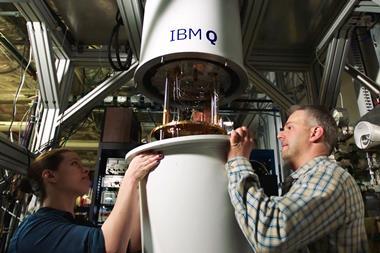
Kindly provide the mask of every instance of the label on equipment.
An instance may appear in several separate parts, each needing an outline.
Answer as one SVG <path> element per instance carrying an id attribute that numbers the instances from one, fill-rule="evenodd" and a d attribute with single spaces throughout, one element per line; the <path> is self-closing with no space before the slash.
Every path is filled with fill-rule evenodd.
<path id="1" fill-rule="evenodd" d="M 201 40 L 205 40 L 209 41 L 212 45 L 216 45 L 217 39 L 218 37 L 216 32 L 212 30 L 202 30 L 201 28 L 197 29 L 187 28 L 189 29 L 182 28 L 178 28 L 180 29 L 170 30 L 170 42 L 172 42 L 182 40 L 191 40 L 196 39 Z"/>

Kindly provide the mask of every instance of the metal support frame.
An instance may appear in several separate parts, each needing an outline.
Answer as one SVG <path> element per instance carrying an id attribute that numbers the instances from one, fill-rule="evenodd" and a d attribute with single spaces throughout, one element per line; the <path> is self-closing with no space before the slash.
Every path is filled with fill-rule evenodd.
<path id="1" fill-rule="evenodd" d="M 5 135 L 0 134 L 0 165 L 1 163 L 0 169 L 6 169 L 18 172 L 18 173 L 25 174 L 27 173 L 27 169 L 29 166 L 32 156 L 26 149 L 16 144 L 11 142 Z"/>
<path id="2" fill-rule="evenodd" d="M 287 55 L 286 53 L 282 55 L 275 55 L 270 53 L 266 50 L 255 49 L 254 55 L 252 55 L 255 42 L 269 3 L 269 0 L 256 0 L 254 1 L 244 1 L 241 12 L 242 36 L 244 63 L 249 66 L 254 66 L 258 70 L 275 71 L 304 70 L 308 68 L 309 57 L 302 54 L 296 57 L 293 55 Z"/>
<path id="3" fill-rule="evenodd" d="M 380 0 L 373 0 L 371 1 L 380 6 Z"/>
<path id="4" fill-rule="evenodd" d="M 377 54 L 374 48 L 372 40 L 366 39 L 370 36 L 375 39 L 377 37 L 373 35 L 375 34 L 370 35 L 366 28 L 360 28 L 355 30 L 355 32 L 352 37 L 351 44 L 351 49 L 349 57 L 350 63 L 360 72 L 370 77 L 371 78 L 375 79 L 377 75 L 379 66 L 379 62 L 376 56 Z M 358 79 L 354 79 L 354 86 L 357 96 L 357 103 L 360 117 L 366 114 L 374 108 L 371 95 L 369 91 L 366 87 L 362 85 Z"/>
<path id="5" fill-rule="evenodd" d="M 260 26 L 265 15 L 266 10 L 269 0 L 256 0 L 254 1 L 245 1 L 246 6 L 243 6 L 242 15 L 242 32 L 243 54 L 246 58 L 251 54 Z"/>
<path id="6" fill-rule="evenodd" d="M 29 36 L 32 44 L 33 37 L 36 37 L 34 54 L 36 61 L 36 65 L 39 65 L 39 71 L 43 70 L 49 72 L 49 75 L 44 74 L 39 77 L 39 83 L 41 87 L 41 93 L 44 98 L 44 90 L 48 90 L 52 87 L 52 93 L 56 98 L 55 100 L 50 98 L 51 102 L 56 101 L 57 107 L 61 110 L 67 103 L 67 90 L 70 91 L 70 85 L 72 82 L 72 65 L 69 59 L 71 53 L 70 44 L 67 38 L 67 31 L 62 31 L 62 27 L 54 17 L 45 1 L 41 0 L 30 0 L 26 1 L 21 1 L 14 4 L 28 22 L 32 24 L 33 27 L 28 27 Z M 53 63 L 54 59 L 53 54 L 55 56 L 56 62 L 56 67 Z M 42 57 L 41 61 L 37 62 L 38 56 Z M 48 107 L 49 109 L 53 108 L 49 103 Z M 45 34 L 38 35 L 38 33 L 47 33 Z M 61 92 L 58 92 L 58 85 Z M 43 36 L 42 38 L 38 38 L 38 36 Z"/>
<path id="7" fill-rule="evenodd" d="M 272 53 L 265 50 L 255 49 L 254 53 L 253 55 L 253 50 L 256 39 L 263 20 L 264 19 L 269 2 L 269 0 L 256 0 L 254 1 L 245 1 L 241 11 L 242 21 L 242 33 L 243 53 L 245 65 L 255 66 L 257 70 L 265 69 L 267 71 L 283 71 L 285 72 L 290 70 L 299 71 L 304 71 L 308 68 L 308 64 L 311 58 L 305 54 L 300 53 L 298 56 L 294 56 L 294 52 L 290 55 L 286 53 L 281 55 Z"/>
<path id="8" fill-rule="evenodd" d="M 74 121 L 80 120 L 81 116 L 89 114 L 87 113 L 98 104 L 102 102 L 105 97 L 121 87 L 123 85 L 127 83 L 133 76 L 139 62 L 134 61 L 131 66 L 129 70 L 121 72 L 117 72 L 112 76 L 99 85 L 94 89 L 79 100 L 58 117 L 57 122 L 57 126 L 61 125 L 66 126 L 70 124 Z M 130 85 L 134 85 L 133 83 Z"/>
<path id="9" fill-rule="evenodd" d="M 7 49 L 17 62 L 24 68 L 28 65 L 28 60 L 24 58 L 24 57 L 10 41 L 0 32 L 0 44 Z M 36 71 L 33 66 L 29 65 L 27 71 L 31 76 L 35 77 L 36 75 Z"/>
<path id="10" fill-rule="evenodd" d="M 360 1 L 358 0 L 348 0 L 346 4 L 342 11 L 334 21 L 331 27 L 330 28 L 323 37 L 316 49 L 317 53 L 323 50 L 328 44 L 332 39 L 334 36 L 346 22 L 349 17 L 353 11 Z"/>
<path id="11" fill-rule="evenodd" d="M 360 2 L 358 7 L 356 8 L 355 9 L 356 12 L 361 12 L 380 13 L 380 0 L 374 0 L 370 1 L 362 1 Z"/>
<path id="12" fill-rule="evenodd" d="M 246 65 L 255 66 L 256 70 L 288 72 L 291 71 L 300 72 L 307 71 L 309 68 L 311 57 L 307 53 L 309 52 L 304 52 L 297 55 L 284 53 L 280 54 L 281 53 L 272 53 L 267 50 L 258 50 L 260 49 L 254 51 L 254 56 L 249 57 L 245 61 Z"/>
<path id="13" fill-rule="evenodd" d="M 36 65 L 37 71 L 37 75 L 39 82 L 39 86 L 43 102 L 47 108 L 59 108 L 60 103 L 57 91 L 58 91 L 58 84 L 54 61 L 50 45 L 50 42 L 47 29 L 44 23 L 38 22 L 27 22 L 27 27 L 30 41 Z"/>
<path id="14" fill-rule="evenodd" d="M 71 53 L 70 59 L 76 67 L 77 66 L 83 66 L 87 67 L 96 66 L 101 66 L 108 67 L 110 66 L 108 56 L 108 52 L 104 49 L 87 49 L 79 51 L 77 50 L 72 50 Z M 121 52 L 119 53 L 121 61 L 126 61 L 127 57 L 127 53 Z M 111 54 L 112 60 L 116 62 L 116 56 L 114 52 Z"/>
<path id="15" fill-rule="evenodd" d="M 60 124 L 70 124 L 75 120 L 79 120 L 98 103 L 102 101 L 107 94 L 111 93 L 120 87 L 132 78 L 138 64 L 136 60 L 128 71 L 117 73 L 101 84 L 71 107 L 66 109 L 68 102 L 68 95 L 71 89 L 74 73 L 74 65 L 108 65 L 106 51 L 99 55 L 99 51 L 95 50 L 91 52 L 77 53 L 70 59 L 73 53 L 67 40 L 65 31 L 63 31 L 51 13 L 44 0 L 24 0 L 22 1 L 14 1 L 13 3 L 24 17 L 27 21 L 27 26 L 37 70 L 38 83 L 41 94 L 41 102 L 38 106 L 41 113 L 38 126 L 34 129 L 33 140 L 29 149 L 33 151 L 42 149 L 53 140 L 58 135 Z M 12 143 L 6 136 L 0 135 L 0 159 L 1 169 L 7 169 L 15 171 L 25 175 L 33 155 L 24 148 L 15 143 Z M 140 38 L 135 38 L 135 43 L 131 46 L 137 58 L 139 56 Z M 135 22 L 141 21 L 136 26 L 141 38 L 141 24 L 142 18 L 138 19 L 138 15 L 134 14 L 136 18 Z M 131 1 L 125 4 L 132 4 L 136 6 L 139 1 Z M 126 17 L 123 18 L 126 24 Z"/>
<path id="16" fill-rule="evenodd" d="M 323 37 L 316 49 L 317 57 L 320 56 L 325 49 L 327 44 L 329 43 L 323 74 L 319 91 L 320 98 L 319 103 L 325 105 L 330 109 L 334 108 L 340 91 L 340 76 L 345 64 L 347 53 L 348 52 L 351 39 L 351 30 L 360 20 L 358 17 L 362 11 L 378 12 L 378 6 L 376 6 L 370 1 L 348 0 L 343 10 L 335 20 L 333 24 Z"/>
<path id="17" fill-rule="evenodd" d="M 21 13 L 27 21 L 44 23 L 46 27 L 49 31 L 49 35 L 51 39 L 51 43 L 54 50 L 55 55 L 59 58 L 69 58 L 70 51 L 70 44 L 67 39 L 66 32 L 68 31 L 63 31 L 60 25 L 57 21 L 53 16 L 47 5 L 44 0 L 29 0 L 27 1 L 21 1 L 14 3 L 15 6 Z"/>
<path id="18" fill-rule="evenodd" d="M 284 73 L 282 72 L 275 72 L 275 75 L 276 85 L 280 90 L 284 90 L 286 86 L 285 82 Z"/>
<path id="19" fill-rule="evenodd" d="M 39 82 L 43 103 L 42 105 L 43 109 L 41 116 L 39 127 L 35 133 L 32 150 L 36 150 L 42 148 L 53 140 L 57 135 L 62 126 L 66 126 L 76 121 L 80 121 L 92 108 L 101 102 L 106 96 L 128 82 L 132 77 L 138 64 L 136 60 L 128 71 L 116 73 L 112 76 L 79 100 L 75 104 L 68 108 L 68 95 L 71 89 L 74 73 L 74 66 L 99 66 L 108 65 L 107 52 L 101 49 L 87 50 L 80 52 L 71 50 L 66 37 L 66 33 L 62 31 L 62 27 L 54 17 L 46 4 L 43 0 L 30 0 L 15 3 L 15 5 L 28 22 L 28 27 L 29 35 L 31 39 L 39 75 Z M 127 30 L 133 52 L 138 57 L 139 55 L 142 25 L 142 9 L 140 5 L 140 1 L 117 1 Z M 52 51 L 54 51 L 55 59 L 55 64 L 53 64 L 53 55 Z M 50 30 L 49 36 L 46 32 Z"/>
<path id="20" fill-rule="evenodd" d="M 56 137 L 55 120 L 59 113 L 60 107 L 60 102 L 58 94 L 58 83 L 56 71 L 48 34 L 48 31 L 44 23 L 40 22 L 33 22 L 27 21 L 27 27 L 30 41 L 36 65 L 39 88 L 41 96 L 41 102 L 43 105 L 43 112 L 39 124 L 37 124 L 37 131 L 33 131 L 37 137 L 30 148 L 33 151 L 38 150 L 44 147 Z"/>
<path id="21" fill-rule="evenodd" d="M 349 0 L 346 4 L 342 11 L 335 20 L 329 30 L 325 34 L 316 48 L 316 57 L 319 57 L 325 49 L 327 44 L 328 44 L 326 59 L 322 78 L 319 89 L 312 87 L 314 81 L 318 81 L 311 74 L 316 74 L 314 70 L 313 65 L 317 64 L 315 59 L 311 65 L 311 70 L 307 78 L 308 84 L 308 99 L 316 103 L 315 95 L 319 94 L 319 104 L 325 105 L 327 108 L 331 109 L 335 107 L 340 90 L 340 77 L 345 64 L 347 53 L 349 48 L 351 32 L 351 27 L 354 24 L 347 24 L 350 17 L 353 11 L 360 1 L 356 0 Z"/>
<path id="22" fill-rule="evenodd" d="M 357 80 L 367 88 L 374 96 L 379 97 L 380 97 L 380 85 L 378 84 L 370 78 L 366 76 L 366 75 L 355 69 L 352 65 L 348 64 L 344 66 L 344 68 L 349 75 L 350 73 L 350 76 L 356 80 Z"/>
<path id="23" fill-rule="evenodd" d="M 254 68 L 250 66 L 246 66 L 247 71 L 250 82 L 261 91 L 270 96 L 274 103 L 275 103 L 282 109 L 286 110 L 292 105 L 294 105 L 294 101 L 291 100 L 276 87 L 263 76 Z"/>
<path id="24" fill-rule="evenodd" d="M 305 83 L 307 88 L 307 97 L 308 103 L 313 104 L 319 104 L 319 84 L 321 83 L 323 72 L 322 64 L 318 58 L 315 58 L 313 62 L 310 65 L 308 70 L 304 72 L 305 79 Z M 316 57 L 318 57 L 317 54 Z"/>
<path id="25" fill-rule="evenodd" d="M 284 76 L 284 72 L 275 72 L 275 74 L 276 86 L 281 90 L 287 89 L 286 88 L 286 84 Z M 280 118 L 284 121 L 285 121 L 287 117 L 286 113 L 288 109 L 289 108 L 280 108 L 279 112 L 280 116 Z M 297 101 L 293 101 L 294 104 Z"/>
<path id="26" fill-rule="evenodd" d="M 40 152 L 48 148 L 57 144 L 55 141 L 58 133 L 55 122 L 59 114 L 59 110 L 55 108 L 54 109 L 44 108 L 42 112 L 42 117 L 41 115 L 40 121 L 34 134 L 34 139 L 30 148 L 31 151 L 36 152 Z"/>
<path id="27" fill-rule="evenodd" d="M 305 81 L 307 96 L 307 102 L 310 104 L 318 104 L 319 102 L 319 98 L 318 100 L 319 94 L 318 87 L 318 83 L 316 80 L 315 75 L 311 69 L 310 71 L 306 72 L 303 73 L 305 77 Z"/>
<path id="28" fill-rule="evenodd" d="M 335 108 L 340 91 L 340 80 L 341 74 L 345 64 L 347 53 L 349 49 L 350 39 L 350 31 L 348 31 L 343 33 L 343 35 L 334 37 L 331 41 L 328 48 L 325 66 L 320 87 L 320 98 L 319 103 L 325 106 L 329 109 Z"/>
<path id="29" fill-rule="evenodd" d="M 69 87 L 68 83 L 72 83 L 72 71 L 69 71 L 70 67 L 69 61 L 70 47 L 66 37 L 66 31 L 62 32 L 62 27 L 54 17 L 50 11 L 44 0 L 30 0 L 28 1 L 22 1 L 14 3 L 16 7 L 27 20 L 27 27 L 30 41 L 36 65 L 39 88 L 41 96 L 41 105 L 38 106 L 42 109 L 38 123 L 33 132 L 32 141 L 29 149 L 33 151 L 40 150 L 49 145 L 56 137 L 59 134 L 56 127 L 56 120 L 63 105 L 67 104 Z M 56 67 L 59 71 L 59 79 L 57 74 Z M 58 84 L 61 83 L 61 88 Z"/>
<path id="30" fill-rule="evenodd" d="M 57 78 L 57 80 L 59 84 L 59 90 L 58 95 L 59 93 L 60 108 L 59 112 L 63 114 L 64 111 L 68 106 L 69 97 L 74 77 L 74 66 L 71 60 L 67 59 L 58 59 L 60 60 L 56 60 Z"/>
<path id="31" fill-rule="evenodd" d="M 118 7 L 124 24 L 125 29 L 127 33 L 129 43 L 131 47 L 133 53 L 137 59 L 139 59 L 141 46 L 142 31 L 143 13 L 143 9 L 140 0 L 117 0 Z"/>

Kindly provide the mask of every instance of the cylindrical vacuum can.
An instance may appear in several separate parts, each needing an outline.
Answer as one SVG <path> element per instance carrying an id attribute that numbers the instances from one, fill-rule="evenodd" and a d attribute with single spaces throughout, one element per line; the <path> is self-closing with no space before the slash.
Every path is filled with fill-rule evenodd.
<path id="1" fill-rule="evenodd" d="M 172 1 L 147 1 L 145 5 L 140 58 L 140 62 L 135 73 L 134 79 L 142 93 L 157 102 L 161 102 L 165 99 L 163 95 L 165 80 L 169 75 L 171 79 L 178 78 L 184 81 L 182 85 L 204 79 L 204 86 L 211 85 L 205 80 L 208 75 L 209 82 L 214 80 L 223 89 L 222 103 L 226 103 L 240 95 L 248 84 L 248 80 L 243 62 L 239 0 L 174 0 Z M 189 61 L 196 73 L 194 75 L 196 80 L 191 79 L 192 75 L 186 72 Z"/>
<path id="2" fill-rule="evenodd" d="M 222 135 L 194 135 L 167 139 L 143 145 L 131 151 L 126 155 L 126 159 L 130 160 L 140 152 L 151 150 L 163 152 L 164 157 L 160 164 L 140 185 L 140 194 L 142 229 L 142 236 L 144 253 L 246 253 L 251 252 L 249 245 L 239 227 L 234 215 L 234 211 L 229 199 L 227 187 L 227 177 L 225 169 L 226 153 L 228 146 L 228 136 Z"/>

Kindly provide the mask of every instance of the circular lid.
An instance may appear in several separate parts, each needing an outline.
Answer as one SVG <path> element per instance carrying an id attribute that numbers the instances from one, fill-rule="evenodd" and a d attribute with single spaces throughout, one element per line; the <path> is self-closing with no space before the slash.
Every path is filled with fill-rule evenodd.
<path id="1" fill-rule="evenodd" d="M 168 148 L 178 147 L 182 145 L 194 145 L 194 146 L 202 144 L 209 144 L 207 145 L 216 144 L 220 144 L 227 145 L 229 139 L 229 135 L 219 135 L 210 134 L 206 135 L 195 135 L 179 137 L 173 138 L 157 141 L 142 145 L 134 149 L 127 153 L 125 157 L 128 164 L 134 157 L 140 153 L 147 151 L 161 151 Z"/>

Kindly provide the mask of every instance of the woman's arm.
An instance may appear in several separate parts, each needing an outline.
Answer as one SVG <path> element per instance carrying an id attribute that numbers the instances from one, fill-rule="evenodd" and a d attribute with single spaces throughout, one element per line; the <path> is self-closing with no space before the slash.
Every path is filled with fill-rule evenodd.
<path id="1" fill-rule="evenodd" d="M 133 219 L 132 222 L 132 233 L 130 238 L 127 238 L 129 244 L 128 247 L 128 253 L 134 253 L 141 252 L 142 248 L 141 241 L 141 232 L 140 213 L 140 207 L 138 204 L 133 208 L 135 209 L 134 214 L 136 214 Z"/>
<path id="2" fill-rule="evenodd" d="M 138 201 L 138 182 L 143 178 L 151 171 L 157 167 L 163 156 L 159 154 L 145 153 L 135 157 L 131 162 L 121 184 L 115 205 L 111 213 L 101 228 L 104 235 L 106 253 L 122 252 L 122 253 L 126 252 L 129 239 L 135 226 L 134 225 L 135 220 L 138 213 L 136 215 L 136 210 L 139 204 Z"/>

